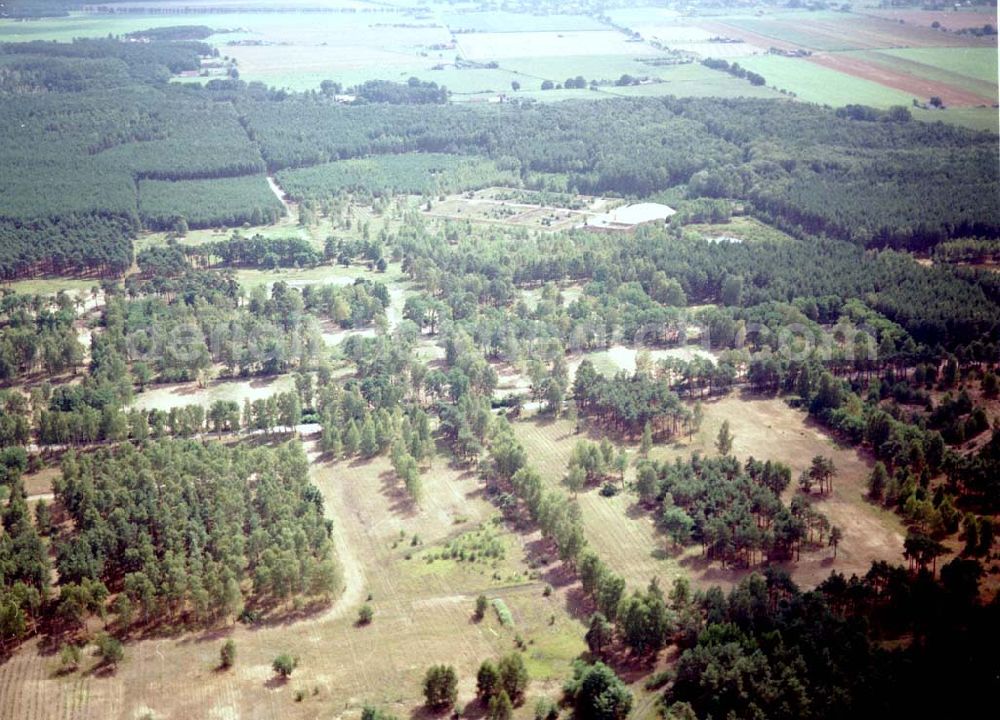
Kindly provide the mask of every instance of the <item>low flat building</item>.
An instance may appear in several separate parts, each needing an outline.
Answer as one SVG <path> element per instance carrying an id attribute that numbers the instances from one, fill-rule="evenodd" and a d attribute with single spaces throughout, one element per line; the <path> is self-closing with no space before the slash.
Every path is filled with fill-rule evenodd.
<path id="1" fill-rule="evenodd" d="M 655 203 L 638 203 L 617 208 L 609 212 L 588 218 L 585 225 L 586 229 L 601 231 L 631 231 L 639 226 L 654 223 L 664 224 L 669 217 L 677 214 L 675 210 L 666 205 Z"/>

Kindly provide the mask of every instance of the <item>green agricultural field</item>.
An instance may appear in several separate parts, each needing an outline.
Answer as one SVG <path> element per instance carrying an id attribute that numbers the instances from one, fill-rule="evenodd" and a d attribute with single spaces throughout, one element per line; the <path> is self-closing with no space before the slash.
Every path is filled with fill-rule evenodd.
<path id="1" fill-rule="evenodd" d="M 501 68 L 520 74 L 523 87 L 527 89 L 546 79 L 561 83 L 570 77 L 583 76 L 588 82 L 593 79 L 602 80 L 615 80 L 625 73 L 637 77 L 663 77 L 683 66 L 656 66 L 641 62 L 638 56 L 579 54 L 541 58 L 529 56 L 509 58 L 500 62 Z"/>
<path id="2" fill-rule="evenodd" d="M 963 76 L 984 82 L 996 93 L 998 72 L 998 52 L 996 48 L 976 47 L 965 48 L 921 48 L 887 49 L 878 54 L 893 56 L 943 70 L 950 76 L 955 75 Z"/>
<path id="3" fill-rule="evenodd" d="M 458 52 L 467 59 L 475 61 L 498 61 L 502 64 L 504 59 L 524 56 L 526 48 L 530 48 L 532 57 L 546 58 L 573 55 L 616 55 L 629 57 L 662 55 L 659 51 L 644 43 L 631 42 L 620 32 L 608 30 L 583 32 L 479 33 L 458 36 L 457 42 Z"/>
<path id="4" fill-rule="evenodd" d="M 343 191 L 366 191 L 375 194 L 398 194 L 447 193 L 501 184 L 518 184 L 517 174 L 499 169 L 493 161 L 470 157 L 427 153 L 411 153 L 333 162 L 313 167 L 280 171 L 277 176 L 278 181 L 291 197 L 298 199 L 314 196 L 331 196 Z"/>
<path id="5" fill-rule="evenodd" d="M 926 110 L 912 109 L 913 117 L 928 122 L 940 121 L 949 124 L 976 130 L 988 131 L 997 134 L 1000 129 L 1000 118 L 995 108 L 948 108 L 943 111 L 930 109 Z"/>
<path id="6" fill-rule="evenodd" d="M 638 97 L 671 95 L 679 97 L 716 97 L 777 98 L 782 96 L 770 86 L 755 86 L 743 79 L 736 78 L 725 73 L 708 69 L 700 64 L 691 64 L 666 68 L 654 68 L 664 82 L 637 86 L 601 88 L 608 93 L 621 96 Z"/>
<path id="7" fill-rule="evenodd" d="M 861 104 L 882 108 L 898 105 L 911 106 L 913 98 L 912 94 L 892 89 L 877 83 L 854 77 L 815 64 L 803 59 L 767 55 L 747 58 L 741 62 L 744 67 L 765 77 L 768 85 L 789 91 L 801 100 L 838 107 L 850 104 Z"/>
<path id="8" fill-rule="evenodd" d="M 538 90 L 543 79 L 562 84 L 569 77 L 583 76 L 588 82 L 594 79 L 603 82 L 599 89 L 601 93 L 618 96 L 649 96 L 672 95 L 679 97 L 777 97 L 778 93 L 768 87 L 755 87 L 745 81 L 721 72 L 711 70 L 697 63 L 658 66 L 642 62 L 638 59 L 612 55 L 602 56 L 584 56 L 544 58 L 518 58 L 501 61 L 501 68 L 515 71 L 522 88 L 519 95 Z M 545 100 L 568 99 L 573 92 L 573 97 L 596 97 L 592 91 L 558 90 L 531 95 Z M 604 83 L 614 81 L 626 74 L 639 78 L 646 77 L 662 81 L 643 85 L 622 87 Z"/>
<path id="9" fill-rule="evenodd" d="M 606 27 L 595 19 L 585 15 L 568 15 L 564 14 L 542 15 L 529 15 L 500 11 L 466 12 L 445 10 L 435 13 L 438 22 L 446 26 L 453 32 L 464 31 L 487 32 L 528 32 L 602 30 Z"/>
<path id="10" fill-rule="evenodd" d="M 983 48 L 926 48 L 901 51 L 859 51 L 845 54 L 886 68 L 897 73 L 967 91 L 996 103 L 998 88 L 996 83 L 976 77 L 974 73 L 981 73 L 982 69 L 997 71 L 997 54 L 995 50 Z M 925 59 L 919 59 L 924 51 L 928 53 Z M 906 52 L 907 56 L 900 56 L 899 52 Z"/>
<path id="11" fill-rule="evenodd" d="M 731 25 L 777 41 L 791 43 L 815 50 L 828 51 L 864 48 L 866 45 L 844 38 L 831 37 L 811 30 L 801 16 L 789 18 L 773 16 L 764 18 L 752 17 L 728 17 L 721 20 Z M 810 14 L 808 19 L 813 19 L 814 15 Z"/>
<path id="12" fill-rule="evenodd" d="M 451 65 L 435 70 L 419 72 L 421 78 L 444 86 L 452 93 L 451 97 L 452 101 L 481 100 L 484 95 L 508 94 L 512 91 L 511 82 L 518 81 L 525 85 L 523 78 L 505 68 L 460 68 Z"/>
<path id="13" fill-rule="evenodd" d="M 616 24 L 631 27 L 639 25 L 652 25 L 667 26 L 675 24 L 679 18 L 679 13 L 674 10 L 656 7 L 637 7 L 633 8 L 614 8 L 607 11 L 608 17 Z"/>
<path id="14" fill-rule="evenodd" d="M 24 42 L 36 40 L 68 42 L 75 38 L 94 37 L 105 37 L 109 34 L 120 35 L 157 27 L 171 27 L 189 25 L 204 25 L 218 29 L 245 28 L 266 21 L 266 17 L 253 13 L 220 13 L 160 14 L 150 15 L 140 14 L 114 15 L 74 13 L 67 17 L 57 17 L 26 21 L 0 20 L 0 42 Z M 248 34 L 232 34 L 224 37 L 218 36 L 214 38 L 223 42 L 250 36 Z"/>

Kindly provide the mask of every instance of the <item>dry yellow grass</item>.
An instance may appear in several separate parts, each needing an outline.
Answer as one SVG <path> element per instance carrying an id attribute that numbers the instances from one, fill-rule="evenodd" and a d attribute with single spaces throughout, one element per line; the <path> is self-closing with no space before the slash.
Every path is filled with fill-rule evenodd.
<path id="1" fill-rule="evenodd" d="M 803 412 L 791 408 L 780 399 L 742 399 L 734 395 L 705 404 L 705 419 L 699 432 L 692 438 L 682 437 L 674 444 L 656 446 L 650 455 L 655 459 L 688 458 L 692 452 L 715 454 L 714 440 L 723 421 L 728 419 L 735 438 L 733 451 L 742 461 L 752 455 L 759 459 L 781 460 L 793 469 L 793 481 L 818 453 L 833 459 L 837 470 L 832 496 L 814 496 L 818 509 L 845 532 L 835 562 L 831 550 L 803 553 L 799 561 L 788 566 L 794 580 L 803 586 L 812 586 L 826 578 L 831 571 L 864 574 L 873 560 L 900 561 L 905 530 L 897 516 L 864 500 L 865 482 L 872 461 L 854 448 L 839 448 L 829 435 L 811 423 Z M 602 497 L 596 487 L 578 495 L 588 541 L 614 570 L 622 574 L 632 586 L 644 585 L 656 575 L 664 586 L 683 573 L 699 586 L 731 585 L 745 575 L 703 562 L 697 547 L 674 554 L 667 539 L 655 529 L 651 513 L 636 506 L 634 493 L 626 492 L 611 498 Z M 526 419 L 515 424 L 516 432 L 545 479 L 554 487 L 562 481 L 573 445 L 587 434 L 574 434 L 573 424 L 565 420 L 555 420 Z M 786 502 L 797 489 L 794 481 L 786 496 Z M 634 458 L 638 448 L 630 447 L 630 459 Z M 626 478 L 627 482 L 635 471 L 630 467 Z"/>
<path id="2" fill-rule="evenodd" d="M 447 467 L 440 459 L 424 478 L 424 498 L 419 507 L 408 501 L 385 458 L 363 463 L 315 461 L 314 480 L 325 496 L 327 512 L 335 523 L 335 541 L 344 569 L 346 590 L 333 605 L 293 622 L 252 629 L 237 625 L 212 632 L 187 633 L 127 643 L 125 660 L 114 674 L 104 676 L 90 672 L 97 660 L 86 656 L 79 671 L 65 676 L 57 675 L 58 656 L 41 654 L 37 641 L 28 643 L 0 668 L 0 718 L 123 718 L 304 718 L 357 717 L 364 703 L 375 703 L 405 718 L 420 709 L 422 675 L 431 663 L 454 663 L 460 675 L 460 703 L 470 703 L 475 693 L 475 671 L 482 660 L 512 651 L 517 633 L 527 642 L 525 657 L 535 681 L 518 716 L 528 717 L 538 694 L 555 696 L 573 658 L 583 652 L 583 624 L 568 613 L 565 592 L 558 589 L 549 597 L 543 597 L 544 579 L 530 576 L 525 547 L 537 537 L 513 535 L 498 527 L 507 545 L 506 557 L 494 564 L 441 562 L 430 564 L 407 554 L 429 553 L 454 537 L 489 523 L 497 511 L 482 498 L 475 474 Z M 471 619 L 478 593 L 504 598 L 514 617 L 515 627 L 503 627 L 492 613 L 478 624 Z M 287 683 L 274 683 L 271 662 L 281 651 L 300 656 L 300 665 Z M 233 637 L 239 650 L 235 668 L 224 673 L 215 669 L 224 638 Z M 355 627 L 357 611 L 371 593 L 375 617 L 370 627 Z M 410 546 L 415 533 L 422 544 Z"/>

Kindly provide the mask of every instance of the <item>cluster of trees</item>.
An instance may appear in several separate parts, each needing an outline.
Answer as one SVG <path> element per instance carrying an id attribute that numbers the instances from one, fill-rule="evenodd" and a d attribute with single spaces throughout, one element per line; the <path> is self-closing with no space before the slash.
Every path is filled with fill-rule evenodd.
<path id="1" fill-rule="evenodd" d="M 872 379 L 862 397 L 863 386 L 857 380 L 853 386 L 816 367 L 805 366 L 797 372 L 797 381 L 785 391 L 797 395 L 813 416 L 852 442 L 869 446 L 877 460 L 868 482 L 869 498 L 898 510 L 917 532 L 936 541 L 956 533 L 961 522 L 967 534 L 970 527 L 978 528 L 982 520 L 969 513 L 964 518 L 959 508 L 963 504 L 987 511 L 1000 506 L 1000 483 L 996 482 L 1000 442 L 996 428 L 990 439 L 978 452 L 962 453 L 949 448 L 944 434 L 934 428 L 932 418 L 958 429 L 961 433 L 952 440 L 964 439 L 964 427 L 970 423 L 979 434 L 983 416 L 959 414 L 973 409 L 967 396 L 949 399 L 927 414 L 907 413 L 893 398 L 912 395 L 912 383 L 921 387 L 939 377 L 937 369 L 921 364 L 909 376 L 903 375 L 893 383 Z M 952 387 L 959 367 L 953 358 L 944 363 L 940 386 Z M 828 475 L 821 463 L 799 481 L 806 489 Z M 969 552 L 984 552 L 977 535 L 970 544 Z M 933 486 L 931 481 L 942 475 L 944 481 Z M 988 532 L 987 548 L 992 544 L 992 533 Z"/>
<path id="2" fill-rule="evenodd" d="M 599 444 L 581 440 L 574 447 L 569 460 L 566 484 L 572 491 L 578 492 L 586 486 L 602 482 L 616 476 L 619 481 L 624 481 L 624 472 L 628 463 L 624 448 L 616 452 L 612 443 L 607 438 L 603 438 Z"/>
<path id="3" fill-rule="evenodd" d="M 573 385 L 573 392 L 579 412 L 583 415 L 592 415 L 605 426 L 625 435 L 637 435 L 643 432 L 647 426 L 651 427 L 654 437 L 668 437 L 677 433 L 682 423 L 690 414 L 670 388 L 666 378 L 655 379 L 644 373 L 636 372 L 630 376 L 623 372 L 609 378 L 597 373 L 591 361 L 585 359 L 577 370 Z"/>
<path id="4" fill-rule="evenodd" d="M 488 708 L 490 715 L 494 720 L 508 720 L 513 707 L 523 703 L 528 683 L 528 673 L 522 655 L 517 652 L 513 652 L 496 661 L 486 660 L 481 663 L 477 673 L 476 696 L 482 705 Z"/>
<path id="5" fill-rule="evenodd" d="M 280 170 L 275 177 L 289 196 L 298 200 L 314 198 L 332 197 L 342 192 L 366 192 L 374 196 L 404 194 L 426 194 L 437 195 L 498 185 L 520 184 L 519 168 L 511 161 L 496 161 L 473 156 L 428 152 L 418 153 L 408 153 L 341 160 L 309 167 Z"/>
<path id="6" fill-rule="evenodd" d="M 951 392 L 945 394 L 936 405 L 931 404 L 932 409 L 927 420 L 929 427 L 940 431 L 945 441 L 953 444 L 972 439 L 989 429 L 990 425 L 985 408 L 974 406 L 971 398 L 966 391 L 962 390 L 957 396 L 952 396 Z"/>
<path id="7" fill-rule="evenodd" d="M 964 238 L 944 242 L 937 245 L 933 251 L 933 257 L 936 262 L 950 263 L 993 264 L 1000 262 L 1000 247 L 995 240 L 980 238 Z"/>
<path id="8" fill-rule="evenodd" d="M 428 707 L 436 711 L 444 710 L 454 705 L 457 699 L 458 685 L 457 673 L 452 665 L 432 665 L 426 672 L 423 685 L 425 700 Z"/>
<path id="9" fill-rule="evenodd" d="M 781 562 L 796 557 L 803 545 L 837 544 L 842 536 L 809 502 L 806 495 L 797 495 L 789 507 L 782 502 L 781 495 L 792 479 L 790 470 L 779 463 L 763 463 L 750 458 L 742 468 L 732 456 L 709 458 L 694 456 L 688 462 L 660 463 L 641 461 L 637 472 L 636 489 L 642 501 L 657 508 L 660 524 L 676 546 L 698 541 L 709 559 L 718 560 L 725 566 L 752 567 L 759 558 L 765 562 Z M 825 458 L 817 457 L 802 483 L 807 495 L 813 484 L 820 484 L 821 492 L 832 482 L 833 468 Z"/>
<path id="10" fill-rule="evenodd" d="M 229 375 L 276 374 L 297 366 L 310 366 L 324 347 L 317 319 L 306 311 L 302 292 L 282 282 L 274 283 L 269 294 L 265 286 L 255 286 L 244 301 L 232 276 L 226 273 L 192 271 L 174 280 L 158 278 L 130 285 L 126 290 L 135 300 L 118 294 L 109 298 L 103 312 L 105 327 L 111 318 L 122 318 L 121 335 L 113 340 L 125 359 L 132 361 L 132 373 L 138 377 L 178 381 L 200 378 L 213 364 L 220 363 Z"/>
<path id="11" fill-rule="evenodd" d="M 694 315 L 709 332 L 706 339 L 717 349 L 740 347 L 779 349 L 781 327 L 791 324 L 812 328 L 814 345 L 823 340 L 824 361 L 854 367 L 855 351 L 867 348 L 825 337 L 822 325 L 834 325 L 842 318 L 874 331 L 879 364 L 927 362 L 937 344 L 952 349 L 968 346 L 967 354 L 986 359 L 997 341 L 991 336 L 1000 310 L 990 285 L 978 275 L 965 277 L 948 267 L 923 267 L 906 254 L 893 251 L 872 253 L 836 240 L 814 240 L 807 243 L 713 243 L 686 236 L 677 228 L 643 228 L 610 244 L 604 237 L 581 233 L 565 236 L 521 237 L 496 231 L 489 237 L 463 237 L 448 243 L 447 231 L 432 235 L 413 220 L 412 224 L 390 239 L 402 252 L 404 269 L 450 309 L 450 316 L 484 347 L 487 357 L 532 357 L 550 339 L 579 350 L 598 349 L 616 341 L 666 345 L 684 342 L 686 325 L 675 303 L 722 303 Z M 561 302 L 558 288 L 551 286 L 533 308 L 518 302 L 518 289 L 567 279 L 585 283 L 583 295 L 569 304 Z M 766 327 L 748 336 L 742 329 L 752 323 Z M 788 366 L 784 355 L 772 352 L 774 362 Z"/>
<path id="12" fill-rule="evenodd" d="M 76 371 L 83 363 L 83 348 L 78 339 L 74 323 L 76 316 L 76 306 L 68 295 L 61 293 L 52 300 L 40 297 L 14 294 L 5 294 L 0 301 L 0 380 L 12 381 L 39 370 L 49 376 L 58 375 L 68 371 Z"/>
<path id="13" fill-rule="evenodd" d="M 990 139 L 936 124 L 887 122 L 872 123 L 836 118 L 832 112 L 801 104 L 791 106 L 757 101 L 686 101 L 684 115 L 700 117 L 714 131 L 748 149 L 767 147 L 766 160 L 749 160 L 736 174 L 727 170 L 706 173 L 696 190 L 711 196 L 744 197 L 754 203 L 754 212 L 794 232 L 806 235 L 827 234 L 862 244 L 925 249 L 949 237 L 997 234 L 996 225 L 981 194 L 998 183 L 997 170 L 982 152 Z M 944 195 L 937 194 L 931 176 L 923 171 L 933 166 L 933 174 L 957 172 Z M 918 156 L 923 163 L 916 171 L 913 164 Z"/>
<path id="14" fill-rule="evenodd" d="M 784 244 L 758 243 L 724 244 L 673 237 L 667 242 L 661 233 L 670 234 L 670 230 L 649 230 L 636 239 L 638 247 L 627 250 L 619 246 L 617 263 L 626 263 L 634 251 L 645 260 L 641 263 L 668 270 L 678 280 L 689 302 L 720 301 L 749 309 L 761 304 L 761 311 L 728 313 L 734 320 L 759 321 L 764 311 L 778 319 L 781 305 L 766 305 L 774 302 L 798 311 L 809 320 L 832 324 L 842 315 L 866 306 L 905 329 L 915 341 L 952 347 L 978 340 L 993 330 L 996 305 L 980 287 L 954 275 L 948 267 L 923 268 L 905 253 L 889 251 L 869 255 L 847 244 L 834 241 Z M 736 336 L 722 331 L 711 342 L 724 346 Z M 860 323 L 877 319 L 877 314 L 857 318 Z M 800 274 L 801 267 L 813 268 L 807 277 Z M 902 348 L 890 347 L 888 360 Z"/>
<path id="15" fill-rule="evenodd" d="M 308 240 L 298 237 L 276 238 L 256 234 L 248 238 L 236 233 L 229 239 L 184 247 L 184 253 L 200 266 L 255 267 L 272 269 L 279 267 L 311 267 L 320 263 L 323 257 Z"/>
<path id="16" fill-rule="evenodd" d="M 27 504 L 25 488 L 21 476 L 28 466 L 27 454 L 20 448 L 6 448 L 0 452 L 0 487 L 7 498 L 0 508 L 3 530 L 0 536 L 0 643 L 16 642 L 35 629 L 43 617 L 51 583 L 51 563 L 43 535 L 51 531 L 51 517 L 48 505 L 43 504 L 34 519 Z"/>
<path id="17" fill-rule="evenodd" d="M 481 471 L 489 490 L 496 498 L 497 503 L 509 517 L 518 518 L 522 507 L 526 512 L 526 516 L 539 525 L 544 537 L 553 542 L 560 557 L 564 562 L 575 564 L 586 543 L 584 536 L 579 506 L 567 500 L 561 493 L 545 490 L 542 479 L 538 472 L 528 465 L 527 454 L 505 419 L 500 418 L 493 422 L 487 459 L 481 464 Z"/>
<path id="18" fill-rule="evenodd" d="M 422 81 L 415 77 L 410 77 L 405 84 L 384 80 L 370 80 L 348 89 L 356 97 L 355 102 L 368 103 L 380 103 L 396 105 L 413 105 L 442 104 L 447 102 L 449 94 L 446 88 L 434 82 Z"/>
<path id="19" fill-rule="evenodd" d="M 60 630 L 77 630 L 91 614 L 113 613 L 119 630 L 126 633 L 133 624 L 153 625 L 180 618 L 201 624 L 236 617 L 248 602 L 263 608 L 297 595 L 328 598 L 339 589 L 340 576 L 319 491 L 308 480 L 308 459 L 298 443 L 258 448 L 166 440 L 147 443 L 139 450 L 128 444 L 89 455 L 65 454 L 54 486 L 59 516 L 44 501 L 37 504 L 32 521 L 20 475 L 28 465 L 25 452 L 3 452 L 3 484 L 7 491 L 0 542 L 0 639 L 17 641 L 46 623 Z M 53 550 L 59 581 L 52 589 L 49 545 Z"/>
<path id="20" fill-rule="evenodd" d="M 910 110 L 904 106 L 894 106 L 886 110 L 882 110 L 864 105 L 850 104 L 836 110 L 837 116 L 857 121 L 873 122 L 877 121 L 886 122 L 908 122 L 913 119 Z"/>
<path id="21" fill-rule="evenodd" d="M 37 414 L 35 437 L 39 445 L 86 445 L 99 442 L 117 442 L 128 440 L 139 442 L 171 436 L 180 437 L 193 437 L 208 430 L 235 432 L 240 429 L 238 404 L 234 414 L 215 405 L 208 411 L 200 404 L 173 407 L 168 410 L 153 409 L 148 411 L 139 409 L 122 410 L 111 404 L 100 408 L 81 402 L 70 409 L 50 408 L 41 409 Z M 267 430 L 286 423 L 276 421 L 280 417 L 275 407 L 274 412 L 260 413 L 271 421 L 265 426 L 259 421 L 247 427 Z"/>
<path id="22" fill-rule="evenodd" d="M 19 180 L 9 185 L 0 202 L 0 234 L 3 238 L 0 271 L 7 278 L 34 270 L 60 272 L 90 270 L 120 275 L 132 260 L 131 241 L 140 224 L 136 179 L 185 180 L 256 174 L 265 169 L 260 153 L 241 126 L 233 106 L 212 102 L 201 94 L 165 83 L 174 72 L 199 68 L 199 55 L 212 55 L 213 49 L 200 43 L 174 42 L 134 43 L 108 39 L 58 43 L 38 42 L 0 45 L 0 55 L 13 69 L 0 86 L 6 101 L 0 104 L 0 122 L 10 129 L 0 144 L 0 159 Z M 188 212 L 183 204 L 164 211 L 153 204 L 159 227 Z M 243 214 L 220 216 L 217 222 L 250 220 L 252 209 L 248 204 Z"/>
<path id="23" fill-rule="evenodd" d="M 938 582 L 926 570 L 913 574 L 903 568 L 877 562 L 863 578 L 834 574 L 813 591 L 801 592 L 780 570 L 749 576 L 726 597 L 718 587 L 696 595 L 682 603 L 695 612 L 694 632 L 676 637 L 683 651 L 668 678 L 664 699 L 669 717 L 764 717 L 817 718 L 842 716 L 844 708 L 866 717 L 899 712 L 921 714 L 953 711 L 956 706 L 973 707 L 990 693 L 991 681 L 987 678 L 992 636 L 988 629 L 997 623 L 997 604 L 985 607 L 978 603 L 977 587 L 981 569 L 974 561 L 956 559 L 943 568 Z M 912 632 L 919 640 L 898 649 L 884 650 L 883 639 L 903 636 Z M 947 697 L 923 691 L 931 677 L 952 689 Z"/>
<path id="24" fill-rule="evenodd" d="M 216 32 L 213 28 L 203 25 L 180 25 L 165 27 L 156 27 L 127 33 L 125 37 L 139 40 L 172 42 L 177 41 L 195 41 L 207 39 Z"/>
<path id="25" fill-rule="evenodd" d="M 525 177 L 535 173 L 569 173 L 569 182 L 564 189 L 592 192 L 614 191 L 625 194 L 648 194 L 685 181 L 711 163 L 735 162 L 739 149 L 706 133 L 698 124 L 664 112 L 662 105 L 626 100 L 564 107 L 560 104 L 483 109 L 478 107 L 371 105 L 356 107 L 333 106 L 299 97 L 290 101 L 248 104 L 243 108 L 251 135 L 258 140 L 271 169 L 314 165 L 335 160 L 378 154 L 421 152 L 484 155 Z"/>
<path id="26" fill-rule="evenodd" d="M 357 278 L 353 284 L 341 286 L 329 285 L 308 285 L 302 288 L 303 303 L 308 312 L 331 319 L 343 328 L 362 327 L 385 321 L 385 312 L 390 300 L 386 286 L 380 282 L 373 282 L 363 278 Z"/>
<path id="27" fill-rule="evenodd" d="M 250 225 L 254 226 L 273 223 L 285 214 L 285 207 L 273 193 L 263 175 L 247 175 L 237 177 L 191 180 L 142 180 L 138 186 L 139 214 L 145 226 L 154 230 L 175 230 L 180 223 L 192 228 Z"/>
<path id="28" fill-rule="evenodd" d="M 200 69 L 200 57 L 218 54 L 212 46 L 197 41 L 155 42 L 145 44 L 122 42 L 116 38 L 75 38 L 72 43 L 36 41 L 20 43 L 7 43 L 0 45 L 0 52 L 11 55 L 38 56 L 50 58 L 62 58 L 75 60 L 115 59 L 127 67 L 132 80 L 149 83 L 166 83 L 173 74 Z"/>
<path id="29" fill-rule="evenodd" d="M 391 449 L 394 468 L 414 496 L 419 496 L 419 481 L 416 474 L 419 464 L 433 457 L 434 445 L 428 414 L 413 406 L 406 412 L 398 405 L 393 412 L 383 406 L 372 410 L 356 389 L 350 389 L 339 396 L 335 393 L 321 393 L 317 408 L 323 428 L 322 448 L 335 456 L 370 458 Z"/>
<path id="30" fill-rule="evenodd" d="M 702 65 L 711 69 L 725 72 L 735 77 L 748 80 L 753 86 L 762 86 L 766 84 L 766 79 L 760 74 L 745 69 L 736 62 L 730 63 L 724 59 L 706 58 L 701 61 Z"/>
<path id="31" fill-rule="evenodd" d="M 0 279 L 7 281 L 26 276 L 34 272 L 59 274 L 71 272 L 95 272 L 99 275 L 118 275 L 130 268 L 133 258 L 132 244 L 139 222 L 134 216 L 106 216 L 99 213 L 75 213 L 51 218 L 22 219 L 0 218 Z"/>
<path id="32" fill-rule="evenodd" d="M 137 618 L 145 623 L 183 616 L 200 623 L 238 615 L 245 602 L 280 602 L 296 594 L 329 597 L 338 589 L 339 572 L 332 550 L 329 521 L 324 518 L 321 493 L 308 481 L 308 461 L 299 443 L 259 449 L 167 440 L 152 443 L 139 450 L 127 444 L 90 455 L 65 454 L 54 491 L 71 522 L 54 540 L 61 588 L 56 612 L 65 623 L 81 622 L 88 607 L 77 600 L 83 590 L 93 597 L 95 587 L 122 588 L 112 608 L 124 628 Z"/>

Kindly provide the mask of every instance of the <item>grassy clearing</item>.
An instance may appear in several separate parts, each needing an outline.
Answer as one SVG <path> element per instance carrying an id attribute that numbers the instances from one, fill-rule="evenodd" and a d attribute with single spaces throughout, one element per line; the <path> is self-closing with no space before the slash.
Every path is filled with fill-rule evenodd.
<path id="1" fill-rule="evenodd" d="M 61 291 L 69 293 L 75 293 L 87 295 L 93 287 L 100 285 L 100 278 L 47 277 L 49 278 L 28 278 L 5 282 L 0 286 L 11 289 L 19 294 L 30 294 L 53 295 Z"/>
<path id="2" fill-rule="evenodd" d="M 685 226 L 685 232 L 692 233 L 709 240 L 721 238 L 735 238 L 747 242 L 795 242 L 794 238 L 779 230 L 750 217 L 742 216 L 732 218 L 729 222 L 716 224 L 694 224 Z"/>
<path id="3" fill-rule="evenodd" d="M 634 506 L 634 496 L 626 492 L 610 498 L 601 496 L 595 487 L 577 495 L 588 542 L 613 570 L 625 577 L 631 587 L 645 586 L 653 576 L 658 576 L 663 587 L 685 572 L 677 561 L 663 553 L 664 542 L 659 538 L 650 516 Z M 569 495 L 562 483 L 572 449 L 578 440 L 586 438 L 585 434 L 575 435 L 573 423 L 563 419 L 526 419 L 514 424 L 515 432 L 527 451 L 530 460 L 551 488 Z"/>
<path id="4" fill-rule="evenodd" d="M 239 269 L 234 272 L 237 282 L 246 289 L 262 285 L 269 286 L 278 281 L 283 281 L 291 286 L 300 287 L 309 284 L 330 284 L 341 285 L 353 283 L 356 278 L 363 278 L 377 282 L 382 282 L 388 285 L 402 281 L 404 277 L 398 265 L 390 265 L 385 273 L 380 273 L 355 265 L 347 267 L 336 265 L 322 265 L 317 267 L 304 269 L 280 268 L 272 270 Z"/>
<path id="5" fill-rule="evenodd" d="M 525 89 L 534 88 L 543 80 L 549 80 L 560 83 L 571 77 L 582 75 L 585 79 L 614 80 L 623 75 L 662 77 L 664 73 L 673 69 L 668 67 L 656 67 L 643 63 L 635 56 L 612 54 L 601 55 L 593 54 L 575 54 L 560 56 L 544 57 L 522 56 L 506 58 L 501 63 L 501 67 L 520 75 L 520 81 Z"/>
<path id="6" fill-rule="evenodd" d="M 272 225 L 251 226 L 238 228 L 211 228 L 190 230 L 186 235 L 178 239 L 179 244 L 195 246 L 207 243 L 228 240 L 236 231 L 246 237 L 260 235 L 266 238 L 282 238 L 295 237 L 312 241 L 315 247 L 322 247 L 322 239 L 309 228 L 300 226 L 295 218 L 287 214 Z M 141 234 L 134 243 L 136 254 L 149 247 L 161 246 L 167 243 L 169 233 L 163 232 Z"/>
<path id="7" fill-rule="evenodd" d="M 846 533 L 834 563 L 831 551 L 808 552 L 789 569 L 795 581 L 807 587 L 823 580 L 832 571 L 864 574 L 874 559 L 900 560 L 904 530 L 896 515 L 868 503 L 863 496 L 871 461 L 852 448 L 839 448 L 827 434 L 811 425 L 805 415 L 777 399 L 743 399 L 733 396 L 705 404 L 705 418 L 701 430 L 691 438 L 681 437 L 673 444 L 656 446 L 651 455 L 654 459 L 688 458 L 692 452 L 715 454 L 714 441 L 723 420 L 729 419 L 735 439 L 734 452 L 742 461 L 749 457 L 780 460 L 791 467 L 795 478 L 818 453 L 833 459 L 838 471 L 832 496 L 816 500 L 818 508 Z M 578 495 L 588 541 L 606 561 L 632 585 L 645 585 L 653 575 L 659 577 L 662 585 L 685 573 L 699 586 L 733 585 L 746 571 L 732 571 L 705 564 L 696 546 L 677 553 L 657 530 L 649 512 L 637 506 L 630 491 L 606 498 L 594 487 Z M 587 435 L 574 433 L 574 427 L 569 421 L 532 418 L 514 423 L 515 431 L 549 486 L 566 491 L 561 484 L 573 446 Z M 626 484 L 632 480 L 634 469 L 626 472 Z M 636 448 L 632 447 L 630 459 L 634 459 Z"/>
<path id="8" fill-rule="evenodd" d="M 604 212 L 622 202 L 620 200 L 570 194 L 556 193 L 549 194 L 514 188 L 492 187 L 477 191 L 446 196 L 443 200 L 432 200 L 429 211 L 424 205 L 420 208 L 426 218 L 467 221 L 481 224 L 531 228 L 551 231 L 568 229 L 583 225 L 590 216 Z"/>
<path id="9" fill-rule="evenodd" d="M 733 453 L 742 460 L 750 457 L 779 460 L 790 466 L 794 481 L 817 454 L 832 458 L 837 469 L 833 495 L 822 499 L 814 495 L 818 509 L 827 515 L 832 525 L 840 526 L 845 533 L 835 563 L 830 552 L 822 551 L 803 554 L 800 561 L 790 568 L 794 579 L 803 586 L 815 585 L 835 570 L 846 574 L 866 572 L 873 560 L 882 559 L 900 562 L 905 529 L 896 514 L 873 505 L 864 498 L 867 477 L 871 470 L 872 458 L 851 447 L 841 447 L 824 431 L 809 420 L 805 413 L 790 407 L 780 399 L 743 399 L 733 395 L 705 405 L 705 419 L 699 432 L 688 442 L 686 438 L 676 446 L 656 448 L 656 454 L 667 457 L 698 451 L 704 454 L 715 454 L 714 443 L 723 420 L 729 420 L 734 438 Z M 798 489 L 794 482 L 785 495 L 787 502 Z"/>
<path id="10" fill-rule="evenodd" d="M 246 399 L 253 400 L 265 398 L 293 388 L 291 375 L 283 375 L 275 378 L 260 378 L 245 380 L 225 380 L 206 383 L 205 387 L 200 387 L 194 382 L 158 385 L 149 387 L 143 392 L 136 394 L 132 407 L 145 410 L 159 409 L 164 410 L 187 405 L 198 404 L 207 407 L 218 400 L 235 401 L 241 404 Z"/>

